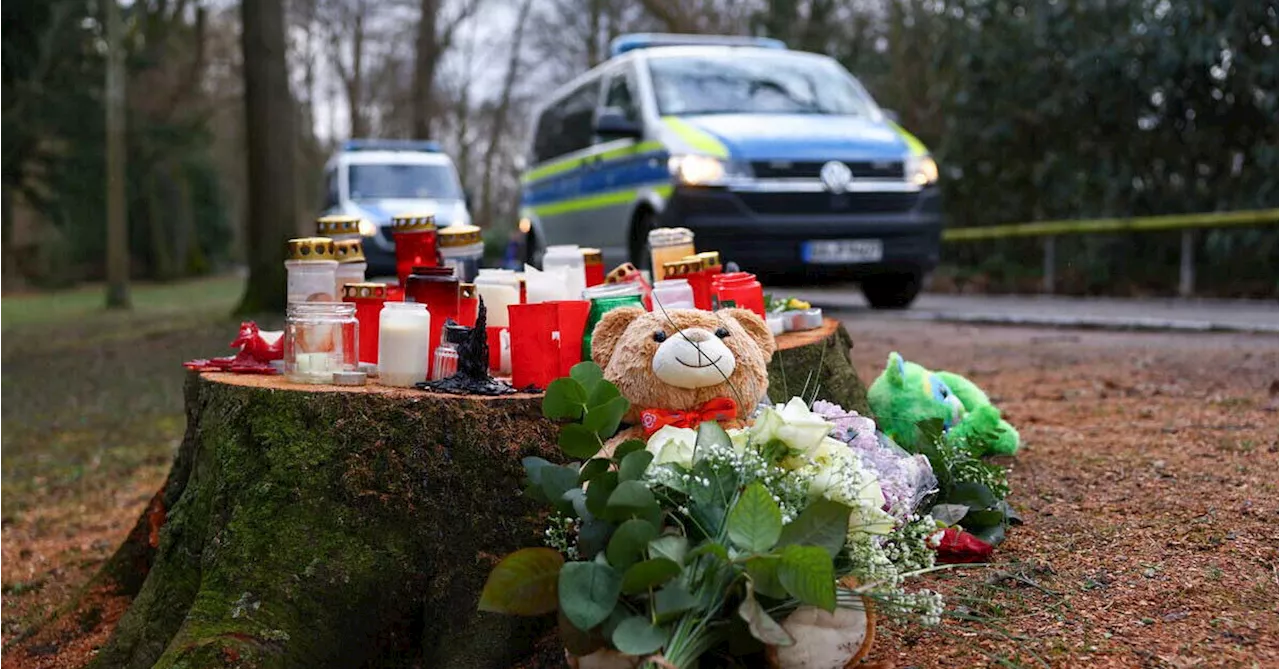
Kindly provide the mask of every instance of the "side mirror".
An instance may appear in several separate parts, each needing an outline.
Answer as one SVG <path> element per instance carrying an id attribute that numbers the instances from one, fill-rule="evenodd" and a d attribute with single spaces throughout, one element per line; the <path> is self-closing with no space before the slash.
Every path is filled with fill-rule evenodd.
<path id="1" fill-rule="evenodd" d="M 621 110 L 615 107 L 606 107 L 597 114 L 594 125 L 595 134 L 601 137 L 620 138 L 628 137 L 635 138 L 641 137 L 643 133 L 641 126 L 637 123 L 627 118 Z"/>
<path id="2" fill-rule="evenodd" d="M 897 112 L 893 110 L 887 109 L 881 109 L 882 112 L 886 119 L 890 121 L 895 124 L 900 124 L 900 118 Z"/>

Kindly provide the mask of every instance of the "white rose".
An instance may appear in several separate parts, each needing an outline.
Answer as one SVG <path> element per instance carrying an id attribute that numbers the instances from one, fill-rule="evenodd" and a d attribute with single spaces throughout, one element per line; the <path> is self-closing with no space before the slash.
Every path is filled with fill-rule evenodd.
<path id="1" fill-rule="evenodd" d="M 750 434 L 749 430 L 740 428 L 726 430 L 734 451 L 737 455 L 743 453 L 749 442 L 750 438 Z"/>
<path id="2" fill-rule="evenodd" d="M 895 523 L 894 518 L 882 509 L 885 499 L 878 481 L 868 472 L 858 490 L 858 498 L 859 506 L 854 510 L 850 520 L 850 527 L 870 534 L 881 535 L 886 535 L 892 532 Z"/>
<path id="3" fill-rule="evenodd" d="M 802 399 L 797 397 L 789 401 L 782 409 L 780 413 L 782 424 L 776 430 L 775 436 L 790 448 L 810 457 L 829 434 L 834 425 L 826 421 L 816 414 L 812 413 Z"/>
<path id="4" fill-rule="evenodd" d="M 659 465 L 675 463 L 688 468 L 692 466 L 697 436 L 696 430 L 688 428 L 681 428 L 667 425 L 661 428 L 650 437 L 646 445 L 646 450 L 654 454 L 655 458 L 653 464 Z"/>

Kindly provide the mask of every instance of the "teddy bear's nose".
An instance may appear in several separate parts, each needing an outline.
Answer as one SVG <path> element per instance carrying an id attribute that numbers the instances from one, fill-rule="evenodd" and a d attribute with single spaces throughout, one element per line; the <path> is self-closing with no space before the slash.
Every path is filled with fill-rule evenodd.
<path id="1" fill-rule="evenodd" d="M 694 343 L 701 343 L 709 340 L 713 338 L 713 333 L 703 328 L 689 328 L 681 331 L 681 336 Z"/>

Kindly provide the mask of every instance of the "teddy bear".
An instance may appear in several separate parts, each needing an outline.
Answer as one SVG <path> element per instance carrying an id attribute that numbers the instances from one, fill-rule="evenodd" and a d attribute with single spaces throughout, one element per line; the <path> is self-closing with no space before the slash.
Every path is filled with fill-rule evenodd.
<path id="1" fill-rule="evenodd" d="M 767 366 L 777 345 L 764 320 L 747 309 L 731 308 L 713 312 L 688 309 L 675 309 L 653 314 L 638 307 L 624 307 L 607 312 L 593 331 L 591 356 L 606 378 L 632 403 L 624 421 L 631 425 L 606 443 L 606 452 L 627 439 L 646 438 L 665 426 L 696 428 L 699 423 L 714 419 L 727 429 L 742 426 L 766 394 L 768 382 Z"/>
<path id="2" fill-rule="evenodd" d="M 897 442 L 909 446 L 915 444 L 919 436 L 918 423 L 932 419 L 942 419 L 946 438 L 949 443 L 966 448 L 975 455 L 1013 455 L 1019 447 L 1019 435 L 1015 428 L 1002 418 L 1001 414 L 982 390 L 962 376 L 944 371 L 930 371 L 920 365 L 904 360 L 898 352 L 891 352 L 884 370 L 868 390 L 868 403 L 881 430 Z"/>

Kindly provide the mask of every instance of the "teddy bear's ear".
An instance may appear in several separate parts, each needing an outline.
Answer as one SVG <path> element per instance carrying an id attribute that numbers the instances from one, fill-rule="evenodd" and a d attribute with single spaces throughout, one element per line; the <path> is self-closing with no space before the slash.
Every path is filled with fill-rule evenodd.
<path id="1" fill-rule="evenodd" d="M 716 313 L 732 318 L 737 321 L 757 344 L 768 361 L 776 349 L 775 339 L 764 320 L 748 309 L 737 308 L 723 309 Z"/>
<path id="2" fill-rule="evenodd" d="M 900 387 L 904 386 L 906 372 L 905 365 L 905 361 L 899 353 L 895 351 L 890 353 L 886 367 L 883 375 L 895 386 Z"/>
<path id="3" fill-rule="evenodd" d="M 592 333 L 591 350 L 592 360 L 602 369 L 607 368 L 611 358 L 621 340 L 623 334 L 632 322 L 646 313 L 644 309 L 639 307 L 624 307 L 608 311 L 596 326 Z"/>

